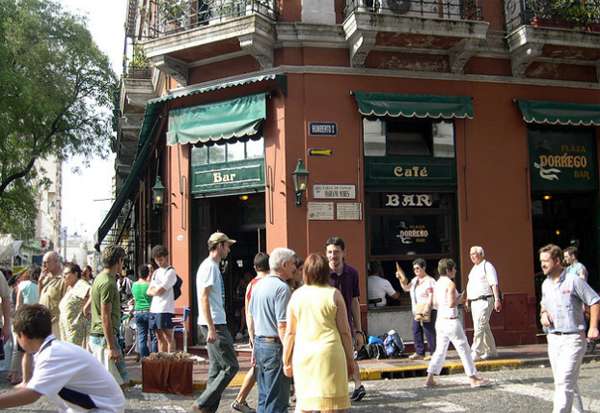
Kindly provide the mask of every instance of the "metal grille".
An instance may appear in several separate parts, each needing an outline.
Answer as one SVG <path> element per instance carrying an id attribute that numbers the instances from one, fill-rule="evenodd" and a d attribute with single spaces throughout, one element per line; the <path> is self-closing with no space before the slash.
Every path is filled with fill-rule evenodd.
<path id="1" fill-rule="evenodd" d="M 481 6 L 475 0 L 348 0 L 346 14 L 358 11 L 382 14 L 435 19 L 460 20 L 482 20 Z"/>

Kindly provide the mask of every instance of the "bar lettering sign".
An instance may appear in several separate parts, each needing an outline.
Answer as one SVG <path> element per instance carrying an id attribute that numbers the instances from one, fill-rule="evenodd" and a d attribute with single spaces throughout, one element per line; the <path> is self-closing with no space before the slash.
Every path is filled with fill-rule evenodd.
<path id="1" fill-rule="evenodd" d="M 334 122 L 309 122 L 309 135 L 314 136 L 337 136 L 337 124 Z"/>

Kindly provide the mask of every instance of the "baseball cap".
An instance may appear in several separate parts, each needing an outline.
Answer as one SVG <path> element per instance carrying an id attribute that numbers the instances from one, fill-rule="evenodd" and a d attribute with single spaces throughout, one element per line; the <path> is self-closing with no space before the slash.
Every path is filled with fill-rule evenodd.
<path id="1" fill-rule="evenodd" d="M 215 232 L 209 237 L 208 242 L 209 246 L 220 243 L 225 242 L 226 242 L 230 245 L 236 243 L 236 240 L 231 239 L 225 234 L 221 232 Z"/>

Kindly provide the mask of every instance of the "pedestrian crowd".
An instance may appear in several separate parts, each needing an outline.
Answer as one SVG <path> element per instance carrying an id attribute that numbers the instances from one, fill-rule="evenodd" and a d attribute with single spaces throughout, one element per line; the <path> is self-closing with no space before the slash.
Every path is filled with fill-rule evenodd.
<path id="1" fill-rule="evenodd" d="M 169 251 L 160 244 L 151 250 L 153 263 L 139 266 L 137 281 L 131 283 L 132 273 L 124 270 L 125 252 L 121 247 L 107 246 L 102 252 L 103 269 L 93 278 L 93 271 L 69 262 L 62 264 L 56 252 L 45 253 L 41 268 L 31 267 L 9 279 L 0 276 L 0 296 L 2 303 L 2 341 L 14 341 L 8 379 L 18 387 L 0 395 L 0 409 L 29 404 L 45 395 L 61 411 L 92 410 L 110 412 L 124 412 L 125 399 L 122 390 L 129 382 L 125 361 L 124 321 L 134 318 L 137 336 L 132 344 L 142 360 L 152 352 L 174 352 L 173 319 L 180 280 L 169 261 Z M 351 401 L 358 402 L 366 396 L 355 354 L 366 344 L 361 323 L 359 300 L 360 292 L 358 271 L 346 261 L 346 244 L 340 237 L 330 237 L 325 243 L 323 252 L 309 254 L 304 261 L 292 249 L 281 247 L 254 256 L 255 277 L 245 283 L 243 314 L 252 350 L 252 365 L 231 408 L 244 413 L 254 412 L 246 400 L 254 384 L 258 387 L 258 412 L 287 412 L 293 397 L 298 412 L 349 410 Z M 475 361 L 498 357 L 490 325 L 491 313 L 503 311 L 497 271 L 480 246 L 470 248 L 471 267 L 465 291 L 460 293 L 455 282 L 457 267 L 452 258 L 441 259 L 437 264 L 437 281 L 427 270 L 427 261 L 418 257 L 411 263 L 414 276 L 410 281 L 398 263 L 395 272 L 402 291 L 396 291 L 382 276 L 381 265 L 369 263 L 369 302 L 378 305 L 389 297 L 397 300 L 403 291 L 409 293 L 413 315 L 412 324 L 415 351 L 410 360 L 430 360 L 424 387 L 436 387 L 451 342 L 458 354 L 472 388 L 492 385 L 476 370 Z M 577 380 L 587 341 L 599 339 L 600 296 L 587 284 L 587 269 L 577 260 L 577 249 L 547 245 L 538 252 L 543 275 L 540 321 L 547 334 L 548 352 L 555 384 L 553 412 L 583 411 Z M 225 285 L 220 265 L 237 241 L 218 231 L 207 239 L 208 255 L 197 269 L 196 282 L 199 330 L 205 338 L 209 364 L 206 388 L 193 404 L 193 411 L 216 412 L 224 390 L 240 369 L 225 309 Z M 473 341 L 470 347 L 458 312 L 461 304 L 473 319 Z M 348 381 L 353 381 L 353 392 L 348 392 Z"/>

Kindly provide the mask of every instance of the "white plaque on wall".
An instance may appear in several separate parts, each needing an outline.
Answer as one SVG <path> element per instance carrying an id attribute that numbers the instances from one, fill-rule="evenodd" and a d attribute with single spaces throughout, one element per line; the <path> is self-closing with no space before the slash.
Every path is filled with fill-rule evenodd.
<path id="1" fill-rule="evenodd" d="M 337 203 L 337 209 L 336 207 L 337 214 L 336 216 L 337 220 L 362 220 L 362 203 Z"/>
<path id="2" fill-rule="evenodd" d="M 308 220 L 334 220 L 334 206 L 333 202 L 308 202 Z"/>
<path id="3" fill-rule="evenodd" d="M 313 198 L 318 199 L 355 199 L 356 195 L 356 186 L 354 185 L 323 184 L 314 184 L 313 187 Z"/>

